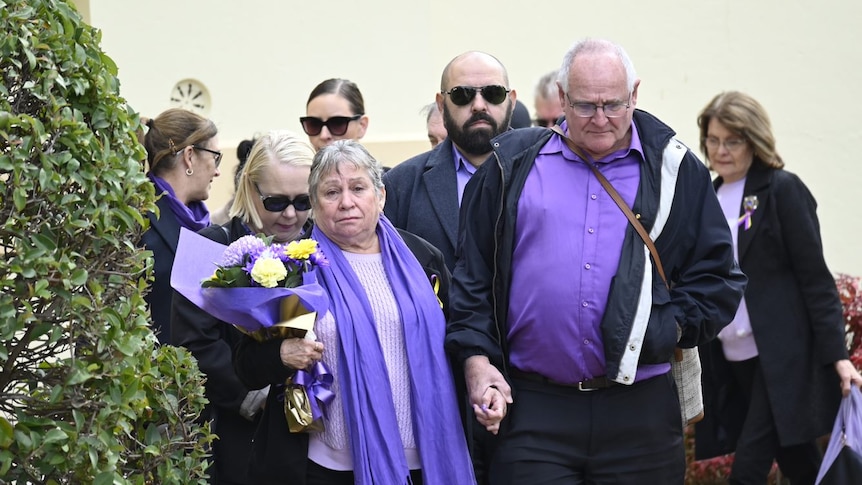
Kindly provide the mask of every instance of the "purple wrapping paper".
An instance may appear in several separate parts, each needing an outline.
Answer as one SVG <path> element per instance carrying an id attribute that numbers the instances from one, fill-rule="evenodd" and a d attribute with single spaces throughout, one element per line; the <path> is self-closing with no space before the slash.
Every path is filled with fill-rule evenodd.
<path id="1" fill-rule="evenodd" d="M 322 315 L 328 307 L 328 298 L 323 289 L 317 282 L 316 271 L 303 274 L 303 285 L 295 288 L 272 288 L 254 287 L 232 288 L 201 288 L 201 282 L 213 274 L 227 246 L 211 240 L 182 227 L 172 272 L 171 286 L 181 294 L 207 313 L 219 319 L 252 332 L 267 328 L 280 322 L 280 300 L 288 295 L 296 295 L 305 307 Z"/>
<path id="2" fill-rule="evenodd" d="M 842 448 L 847 446 L 857 453 L 862 455 L 862 393 L 859 388 L 853 385 L 850 394 L 842 399 L 829 442 L 815 483 L 819 484 L 829 470 Z"/>

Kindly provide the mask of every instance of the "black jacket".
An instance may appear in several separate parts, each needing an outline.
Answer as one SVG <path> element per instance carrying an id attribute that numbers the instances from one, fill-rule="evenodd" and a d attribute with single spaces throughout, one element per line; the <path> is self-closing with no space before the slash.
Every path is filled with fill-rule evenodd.
<path id="1" fill-rule="evenodd" d="M 786 446 L 803 443 L 830 432 L 841 398 L 839 382 L 833 363 L 849 357 L 845 346 L 843 312 L 834 279 L 824 259 L 815 199 L 804 184 L 796 175 L 783 170 L 770 169 L 755 160 L 747 175 L 743 195 L 759 198 L 750 229 L 738 228 L 738 254 L 740 267 L 749 277 L 745 298 L 767 390 L 781 445 Z M 703 370 L 704 397 L 707 408 L 706 418 L 696 426 L 697 458 L 706 458 L 734 451 L 748 403 L 738 399 L 740 395 L 723 354 L 720 340 L 716 340 L 700 347 Z M 715 181 L 716 188 L 723 182 L 720 178 Z"/>
<path id="2" fill-rule="evenodd" d="M 428 241 L 442 252 L 449 270 L 454 269 L 459 210 L 457 176 L 452 155 L 452 142 L 447 138 L 432 150 L 414 157 L 398 165 L 387 172 L 383 178 L 386 188 L 385 213 L 395 227 L 408 231 Z"/>
<path id="3" fill-rule="evenodd" d="M 611 289 L 601 327 L 608 378 L 623 383 L 632 383 L 637 364 L 655 364 L 669 361 L 677 344 L 677 325 L 683 330 L 679 346 L 690 347 L 713 338 L 733 317 L 747 279 L 734 263 L 731 236 L 712 187 L 708 171 L 699 159 L 673 137 L 673 131 L 648 113 L 636 110 L 634 116 L 646 160 L 641 166 L 641 178 L 633 209 L 649 232 L 659 219 L 665 223 L 654 241 L 673 289 L 669 291 L 654 269 L 648 275 L 643 242 L 630 225 L 626 232 L 618 270 Z M 487 355 L 505 374 L 508 363 L 507 316 L 518 199 L 539 150 L 552 137 L 552 131 L 542 128 L 526 128 L 503 133 L 492 141 L 495 153 L 476 173 L 468 184 L 462 203 L 459 236 L 459 254 L 454 273 L 451 300 L 451 319 L 446 340 L 447 350 L 462 359 L 479 354 Z M 646 312 L 637 312 L 640 289 L 645 282 L 651 289 L 651 305 Z M 673 194 L 672 199 L 662 200 L 662 193 Z"/>
<path id="4" fill-rule="evenodd" d="M 141 244 L 144 248 L 152 251 L 154 263 L 153 276 L 154 280 L 145 298 L 149 306 L 153 323 L 153 330 L 161 344 L 170 344 L 171 329 L 170 324 L 170 318 L 173 290 L 170 284 L 172 268 L 176 252 L 181 227 L 169 205 L 167 197 L 160 197 L 156 202 L 160 213 L 158 218 L 152 211 L 146 214 L 150 222 L 150 228 L 142 235 Z"/>
<path id="5" fill-rule="evenodd" d="M 245 386 L 237 376 L 233 364 L 233 349 L 244 335 L 231 325 L 208 314 L 179 293 L 174 291 L 171 318 L 171 343 L 188 348 L 197 361 L 200 369 L 206 376 L 205 389 L 206 397 L 210 400 L 200 419 L 212 421 L 212 430 L 219 438 L 214 445 L 214 466 L 209 471 L 213 483 L 252 484 L 246 474 L 252 438 L 260 413 L 251 421 L 242 416 L 239 411 L 243 401 L 251 390 L 266 387 L 264 385 L 253 388 Z M 213 225 L 198 232 L 201 236 L 226 245 L 250 233 L 238 218 L 233 218 L 224 226 Z"/>

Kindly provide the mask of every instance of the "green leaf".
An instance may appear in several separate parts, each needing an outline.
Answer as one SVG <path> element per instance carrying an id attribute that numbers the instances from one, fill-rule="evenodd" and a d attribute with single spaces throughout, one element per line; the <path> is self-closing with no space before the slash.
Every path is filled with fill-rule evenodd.
<path id="1" fill-rule="evenodd" d="M 7 449 L 14 441 L 14 428 L 8 420 L 2 416 L 0 416 L 0 448 Z"/>

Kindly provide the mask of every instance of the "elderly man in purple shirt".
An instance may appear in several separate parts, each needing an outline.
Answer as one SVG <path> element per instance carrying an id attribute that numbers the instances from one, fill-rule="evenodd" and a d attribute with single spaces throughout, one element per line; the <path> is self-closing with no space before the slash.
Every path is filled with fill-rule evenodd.
<path id="1" fill-rule="evenodd" d="M 555 132 L 542 128 L 509 131 L 493 139 L 494 153 L 469 182 L 463 198 L 458 255 L 450 297 L 451 317 L 446 340 L 447 349 L 464 363 L 467 388 L 478 421 L 501 438 L 491 469 L 491 484 L 683 483 L 685 466 L 680 407 L 669 364 L 676 346 L 693 347 L 712 338 L 732 319 L 747 281 L 734 262 L 730 235 L 703 163 L 674 137 L 674 131 L 647 112 L 636 110 L 638 81 L 631 59 L 620 46 L 605 40 L 587 39 L 577 42 L 565 56 L 558 78 L 559 99 L 566 119 L 561 128 L 582 155 L 574 153 Z M 663 283 L 640 237 L 582 158 L 594 163 L 620 194 L 655 241 L 670 288 Z"/>

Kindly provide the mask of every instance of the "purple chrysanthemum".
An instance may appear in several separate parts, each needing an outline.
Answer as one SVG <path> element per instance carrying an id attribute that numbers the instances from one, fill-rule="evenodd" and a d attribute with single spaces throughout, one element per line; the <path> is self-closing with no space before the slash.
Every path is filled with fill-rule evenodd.
<path id="1" fill-rule="evenodd" d="M 224 252 L 221 266 L 226 267 L 242 265 L 246 255 L 250 255 L 252 261 L 257 258 L 258 254 L 266 248 L 266 244 L 258 237 L 251 235 L 247 235 L 238 239 L 229 245 Z"/>
<path id="2" fill-rule="evenodd" d="M 322 250 L 318 248 L 311 256 L 310 254 L 309 261 L 315 266 L 328 266 L 329 264 Z"/>

